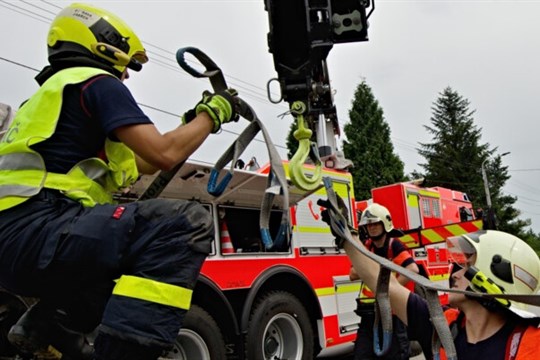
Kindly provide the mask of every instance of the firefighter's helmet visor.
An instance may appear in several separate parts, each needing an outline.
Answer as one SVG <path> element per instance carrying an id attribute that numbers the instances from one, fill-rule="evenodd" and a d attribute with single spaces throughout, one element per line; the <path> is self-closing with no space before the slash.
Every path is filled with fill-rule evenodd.
<path id="1" fill-rule="evenodd" d="M 474 265 L 476 258 L 476 250 L 474 246 L 463 236 L 454 236 L 446 239 L 448 253 L 452 262 L 458 265 L 462 268 L 467 268 L 472 265 Z"/>

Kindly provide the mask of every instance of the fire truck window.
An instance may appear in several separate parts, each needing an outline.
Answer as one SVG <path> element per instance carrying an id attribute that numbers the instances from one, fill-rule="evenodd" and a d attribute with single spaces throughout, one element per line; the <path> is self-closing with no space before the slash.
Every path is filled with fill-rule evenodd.
<path id="1" fill-rule="evenodd" d="M 240 208 L 224 206 L 220 208 L 220 212 L 224 210 L 225 214 L 222 220 L 226 222 L 227 227 L 232 244 L 236 253 L 242 253 L 265 252 L 264 246 L 261 240 L 259 220 L 260 212 L 258 209 L 244 208 Z M 275 238 L 279 229 L 281 221 L 281 211 L 272 211 L 270 219 L 270 235 Z M 285 251 L 289 249 L 277 249 L 277 251 Z"/>
<path id="2" fill-rule="evenodd" d="M 429 199 L 424 199 L 426 198 L 422 199 L 421 198 L 422 210 L 422 211 L 425 217 L 432 217 L 431 212 L 429 201 Z"/>
<path id="3" fill-rule="evenodd" d="M 437 199 L 432 199 L 432 203 L 433 217 L 437 218 L 441 218 L 441 213 L 439 204 L 439 200 Z"/>

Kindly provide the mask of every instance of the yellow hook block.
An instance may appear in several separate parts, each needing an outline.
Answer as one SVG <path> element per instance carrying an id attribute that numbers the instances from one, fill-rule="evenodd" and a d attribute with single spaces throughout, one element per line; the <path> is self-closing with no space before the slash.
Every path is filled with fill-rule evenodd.
<path id="1" fill-rule="evenodd" d="M 320 186 L 322 178 L 322 163 L 318 155 L 318 151 L 315 144 L 310 141 L 313 132 L 305 126 L 304 114 L 306 110 L 306 106 L 303 102 L 297 101 L 292 104 L 291 111 L 296 116 L 298 124 L 298 128 L 294 131 L 293 135 L 299 143 L 298 149 L 290 161 L 289 166 L 290 179 L 295 186 L 306 191 L 311 191 L 316 189 Z M 315 167 L 311 176 L 306 175 L 304 164 L 309 155 L 314 162 Z"/>

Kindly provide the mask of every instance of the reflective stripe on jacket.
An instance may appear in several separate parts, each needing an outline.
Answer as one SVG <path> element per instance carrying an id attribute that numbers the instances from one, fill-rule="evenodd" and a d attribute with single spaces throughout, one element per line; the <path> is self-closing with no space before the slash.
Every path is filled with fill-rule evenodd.
<path id="1" fill-rule="evenodd" d="M 518 326 L 514 330 L 507 341 L 505 355 L 505 360 L 530 360 L 538 358 L 538 344 L 540 341 L 540 329 L 533 326 Z M 451 309 L 445 310 L 444 314 L 450 327 L 463 327 L 465 323 L 457 324 L 460 313 L 458 309 Z M 444 348 L 441 347 L 440 352 L 440 360 L 447 360 Z M 452 333 L 457 335 L 457 331 L 452 331 Z M 465 321 L 464 316 L 462 321 Z"/>
<path id="2" fill-rule="evenodd" d="M 113 203 L 112 193 L 133 184 L 138 176 L 134 153 L 121 142 L 105 141 L 105 153 L 107 157 L 107 163 L 99 158 L 89 158 L 78 163 L 66 174 L 51 173 L 46 171 L 44 160 L 40 154 L 31 149 L 32 145 L 45 141 L 53 135 L 61 112 L 64 88 L 68 85 L 81 83 L 97 75 L 112 75 L 105 71 L 87 67 L 78 67 L 63 70 L 52 76 L 41 87 L 19 110 L 12 122 L 9 129 L 0 142 L 0 211 L 22 203 L 39 192 L 43 187 L 62 191 L 67 197 L 80 202 L 85 206 L 91 207 L 97 204 Z"/>

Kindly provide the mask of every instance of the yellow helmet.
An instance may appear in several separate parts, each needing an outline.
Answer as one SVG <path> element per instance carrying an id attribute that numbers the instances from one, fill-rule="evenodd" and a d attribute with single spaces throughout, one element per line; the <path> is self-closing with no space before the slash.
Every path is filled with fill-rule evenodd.
<path id="1" fill-rule="evenodd" d="M 453 262 L 463 267 L 472 265 L 484 274 L 488 280 L 492 281 L 506 294 L 536 294 L 540 287 L 540 260 L 535 252 L 527 243 L 515 236 L 501 231 L 487 230 L 451 237 L 446 240 L 448 251 Z M 527 310 L 527 305 L 511 302 L 510 309 L 519 315 L 527 316 L 520 311 Z M 482 288 L 474 285 L 470 287 L 475 291 L 483 291 Z M 484 290 L 490 288 L 485 286 Z M 469 264 L 472 258 L 473 263 Z"/>
<path id="2" fill-rule="evenodd" d="M 364 226 L 368 224 L 373 223 L 382 222 L 386 232 L 389 233 L 394 229 L 391 217 L 389 210 L 385 207 L 377 203 L 373 203 L 368 206 L 362 213 L 360 221 L 359 226 Z"/>
<path id="3" fill-rule="evenodd" d="M 74 3 L 62 10 L 53 21 L 50 27 L 47 40 L 50 64 L 58 60 L 81 57 L 95 59 L 111 67 L 120 75 L 127 67 L 138 72 L 148 60 L 146 52 L 139 38 L 127 24 L 115 15 L 104 10 L 85 4 Z"/>

